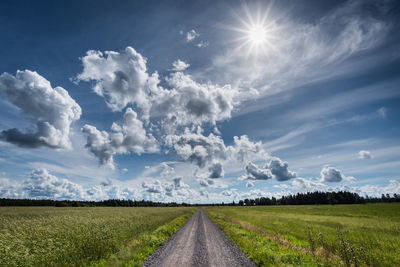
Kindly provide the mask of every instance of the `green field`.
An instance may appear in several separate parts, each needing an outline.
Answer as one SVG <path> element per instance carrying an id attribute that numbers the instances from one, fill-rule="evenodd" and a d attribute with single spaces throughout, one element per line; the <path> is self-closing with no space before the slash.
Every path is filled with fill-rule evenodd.
<path id="1" fill-rule="evenodd" d="M 66 208 L 46 207 L 0 207 L 0 266 L 94 266 L 98 265 L 103 266 L 126 264 L 130 266 L 137 266 L 182 225 L 193 212 L 193 208 L 123 208 L 111 207 Z"/>
<path id="2" fill-rule="evenodd" d="M 247 255 L 260 266 L 396 266 L 400 266 L 400 204 L 369 204 L 363 205 L 277 206 L 255 207 L 219 207 L 207 208 L 206 211 L 210 216 Z"/>

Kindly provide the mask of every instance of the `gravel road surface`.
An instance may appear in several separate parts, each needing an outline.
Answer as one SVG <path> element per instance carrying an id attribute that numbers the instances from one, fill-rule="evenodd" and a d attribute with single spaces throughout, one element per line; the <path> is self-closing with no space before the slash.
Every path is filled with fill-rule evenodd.
<path id="1" fill-rule="evenodd" d="M 193 215 L 175 234 L 144 262 L 142 266 L 168 266 L 172 267 L 191 266 L 227 266 L 231 267 L 238 266 L 256 266 L 229 238 L 206 214 L 202 209 L 198 209 Z"/>

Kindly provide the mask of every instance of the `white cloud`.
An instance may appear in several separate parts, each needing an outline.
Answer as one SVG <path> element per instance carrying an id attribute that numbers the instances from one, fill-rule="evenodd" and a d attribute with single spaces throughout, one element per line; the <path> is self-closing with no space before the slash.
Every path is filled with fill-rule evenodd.
<path id="1" fill-rule="evenodd" d="M 288 163 L 281 160 L 281 159 L 275 157 L 270 159 L 267 163 L 264 168 L 260 168 L 251 161 L 245 166 L 246 174 L 240 177 L 239 180 L 243 180 L 247 179 L 252 180 L 267 180 L 273 178 L 278 181 L 284 181 L 298 177 L 296 173 L 288 170 Z"/>
<path id="2" fill-rule="evenodd" d="M 251 162 L 249 162 L 246 167 L 245 169 L 246 171 L 246 175 L 240 178 L 240 180 L 244 179 L 261 180 L 266 180 L 271 179 L 274 177 L 273 176 L 270 169 L 266 169 L 260 168 L 255 164 Z"/>
<path id="3" fill-rule="evenodd" d="M 111 134 L 104 131 L 99 131 L 96 127 L 89 125 L 84 125 L 81 131 L 87 135 L 87 141 L 86 146 L 91 153 L 98 158 L 100 163 L 108 166 L 114 168 L 113 154 L 125 154 L 131 152 L 138 154 L 145 153 L 154 153 L 159 151 L 159 145 L 156 139 L 151 134 L 147 134 L 145 129 L 143 128 L 143 124 L 137 117 L 137 113 L 130 108 L 128 108 L 124 115 L 122 125 L 115 123 L 114 122 L 111 128 L 113 132 Z"/>
<path id="4" fill-rule="evenodd" d="M 321 170 L 321 180 L 325 182 L 339 182 L 343 180 L 344 176 L 339 170 L 332 167 L 326 167 Z"/>
<path id="5" fill-rule="evenodd" d="M 166 80 L 168 84 L 172 89 L 170 90 L 164 90 L 159 93 L 154 101 L 153 107 L 154 111 L 167 117 L 169 120 L 162 123 L 175 122 L 179 125 L 192 124 L 200 124 L 206 122 L 214 124 L 218 121 L 230 118 L 234 106 L 233 97 L 237 91 L 228 85 L 222 87 L 208 83 L 206 84 L 198 83 L 192 79 L 192 77 L 181 72 L 174 72 Z"/>
<path id="6" fill-rule="evenodd" d="M 4 178 L 0 178 L 0 198 L 21 198 L 25 197 L 20 190 L 18 184 L 14 183 L 9 179 L 2 177 Z"/>
<path id="7" fill-rule="evenodd" d="M 361 150 L 360 152 L 359 150 L 359 158 L 362 159 L 372 159 L 373 157 L 371 153 L 370 152 L 370 151 Z"/>
<path id="8" fill-rule="evenodd" d="M 148 116 L 151 106 L 151 99 L 150 95 L 154 92 L 158 90 L 157 86 L 159 82 L 158 73 L 148 74 L 146 65 L 147 60 L 133 48 L 129 46 L 122 52 L 107 51 L 103 52 L 99 51 L 89 50 L 85 56 L 81 58 L 83 66 L 83 71 L 76 77 L 77 81 L 93 81 L 95 82 L 92 88 L 95 93 L 105 98 L 107 105 L 114 111 L 120 111 L 129 104 L 136 104 L 143 112 L 145 117 Z"/>
<path id="9" fill-rule="evenodd" d="M 239 199 L 241 198 L 240 195 L 237 191 L 237 189 L 233 188 L 232 189 L 228 189 L 221 192 L 221 195 L 230 197 L 234 199 Z"/>
<path id="10" fill-rule="evenodd" d="M 371 13 L 362 12 L 372 2 L 358 1 L 348 1 L 328 12 L 318 20 L 309 23 L 297 19 L 293 21 L 288 17 L 273 18 L 273 14 L 267 18 L 269 38 L 268 43 L 265 48 L 251 51 L 248 46 L 240 44 L 235 47 L 231 47 L 214 58 L 213 65 L 205 75 L 211 76 L 218 81 L 229 81 L 243 88 L 237 98 L 245 97 L 248 93 L 247 88 L 255 88 L 259 93 L 258 97 L 275 94 L 281 91 L 299 87 L 303 84 L 325 79 L 352 71 L 357 71 L 369 65 L 365 63 L 372 58 L 364 55 L 351 62 L 347 61 L 352 57 L 379 46 L 385 38 L 390 27 L 382 18 L 386 15 L 379 7 L 372 7 L 380 14 L 379 18 Z M 255 52 L 257 60 L 248 57 Z"/>
<path id="11" fill-rule="evenodd" d="M 165 201 L 176 201 L 180 202 L 187 201 L 192 197 L 199 197 L 200 193 L 199 191 L 192 189 L 188 185 L 184 183 L 182 177 L 176 177 L 170 182 L 162 182 L 156 179 L 153 183 L 142 182 L 142 188 L 144 188 L 146 192 L 153 194 L 151 196 L 157 199 Z"/>
<path id="12" fill-rule="evenodd" d="M 378 109 L 378 113 L 381 118 L 384 119 L 387 117 L 387 109 L 384 107 L 380 107 L 382 108 Z"/>
<path id="13" fill-rule="evenodd" d="M 80 106 L 71 98 L 66 90 L 61 87 L 52 87 L 50 82 L 36 72 L 28 70 L 17 72 L 15 77 L 7 73 L 0 74 L 0 92 L 14 105 L 19 108 L 23 115 L 29 119 L 33 124 L 33 130 L 29 130 L 25 133 L 15 128 L 1 131 L 0 138 L 20 146 L 31 148 L 42 146 L 54 148 L 71 148 L 71 143 L 69 137 L 71 124 L 80 118 L 82 112 Z"/>
<path id="14" fill-rule="evenodd" d="M 296 173 L 289 170 L 288 169 L 288 164 L 287 162 L 283 162 L 281 159 L 277 158 L 272 158 L 265 168 L 270 170 L 274 177 L 277 181 L 285 181 L 297 177 Z"/>
<path id="15" fill-rule="evenodd" d="M 191 42 L 196 38 L 201 35 L 198 33 L 193 29 L 189 31 L 186 34 L 186 42 Z"/>
<path id="16" fill-rule="evenodd" d="M 172 63 L 173 69 L 171 70 L 176 71 L 183 71 L 187 69 L 188 67 L 189 69 L 190 64 L 187 63 L 179 59 L 175 61 Z"/>
<path id="17" fill-rule="evenodd" d="M 261 160 L 269 157 L 269 154 L 264 150 L 263 145 L 261 141 L 255 142 L 250 141 L 247 135 L 243 135 L 239 137 L 234 136 L 234 144 L 228 147 L 228 152 L 231 159 L 235 159 L 236 161 L 243 162 Z"/>
<path id="18" fill-rule="evenodd" d="M 255 189 L 247 192 L 242 192 L 239 199 L 243 200 L 246 199 L 253 199 L 257 198 L 266 197 L 270 198 L 275 196 L 276 197 L 281 195 L 283 194 L 273 194 L 269 192 L 262 191 L 262 190 Z"/>
<path id="19" fill-rule="evenodd" d="M 250 181 L 249 180 L 246 184 L 246 187 L 249 188 L 254 187 L 254 183 Z"/>
<path id="20" fill-rule="evenodd" d="M 28 198 L 41 199 L 84 199 L 85 192 L 81 185 L 73 183 L 66 179 L 61 179 L 55 176 L 50 174 L 46 169 L 36 169 L 31 172 L 30 177 L 23 182 L 23 189 L 27 194 Z"/>
<path id="21" fill-rule="evenodd" d="M 175 169 L 167 164 L 168 163 L 163 162 L 160 164 L 161 170 L 162 170 L 160 175 L 162 176 L 160 177 L 171 177 L 175 175 Z"/>
<path id="22" fill-rule="evenodd" d="M 200 41 L 197 45 L 197 47 L 202 48 L 208 47 L 209 46 L 209 42 L 204 41 Z"/>
<path id="23" fill-rule="evenodd" d="M 209 168 L 210 173 L 209 178 L 220 178 L 224 176 L 224 172 L 222 164 L 219 162 L 215 162 L 217 163 L 213 163 Z"/>
<path id="24" fill-rule="evenodd" d="M 400 192 L 400 182 L 397 180 L 392 179 L 387 186 L 373 185 L 366 185 L 358 187 L 355 187 L 353 190 L 358 193 L 365 196 L 365 195 L 379 197 L 383 194 L 399 194 Z"/>
<path id="25" fill-rule="evenodd" d="M 148 183 L 144 182 L 142 183 L 142 187 L 146 189 L 146 191 L 153 193 L 164 193 L 164 188 L 159 180 L 157 180 L 153 183 Z"/>
<path id="26" fill-rule="evenodd" d="M 94 81 L 93 90 L 99 95 L 104 97 L 107 104 L 113 111 L 120 111 L 129 105 L 135 105 L 141 118 L 147 123 L 151 115 L 156 121 L 150 125 L 154 127 L 161 127 L 162 132 L 173 133 L 178 125 L 201 124 L 207 122 L 214 124 L 218 121 L 230 118 L 234 105 L 233 98 L 237 91 L 229 85 L 221 86 L 209 83 L 197 83 L 192 77 L 181 72 L 190 65 L 180 60 L 175 61 L 173 65 L 175 72 L 170 74 L 165 80 L 168 88 L 161 87 L 157 72 L 151 75 L 147 74 L 146 59 L 132 48 L 128 46 L 124 51 L 119 52 L 109 51 L 103 52 L 90 50 L 82 59 L 83 71 L 76 77 L 76 81 Z"/>
<path id="27" fill-rule="evenodd" d="M 248 161 L 264 159 L 269 157 L 268 153 L 264 150 L 261 142 L 251 142 L 246 135 L 238 137 L 235 135 L 233 145 L 226 146 L 222 138 L 211 133 L 207 136 L 202 134 L 202 129 L 198 127 L 196 132 L 187 128 L 185 130 L 182 134 L 167 135 L 165 139 L 165 146 L 170 149 L 169 153 L 175 152 L 179 156 L 186 162 L 190 162 L 201 169 L 208 167 L 208 173 L 201 174 L 202 177 L 215 178 L 225 176 L 225 170 L 228 170 L 230 174 L 241 170 Z"/>
<path id="28" fill-rule="evenodd" d="M 312 180 L 299 177 L 297 178 L 295 178 L 292 182 L 292 188 L 297 191 L 304 192 L 324 191 L 325 191 L 328 189 L 326 185 L 319 181 L 314 181 Z"/>
<path id="29" fill-rule="evenodd" d="M 353 178 L 355 177 L 349 176 L 348 177 L 342 174 L 341 171 L 335 168 L 331 167 L 324 167 L 321 171 L 321 181 L 324 182 L 340 182 L 343 180 L 353 182 L 357 179 Z"/>
<path id="30" fill-rule="evenodd" d="M 201 187 L 218 188 L 226 188 L 229 186 L 225 183 L 220 181 L 213 178 L 207 178 L 201 177 L 197 179 Z"/>
<path id="31" fill-rule="evenodd" d="M 105 187 L 108 186 L 112 185 L 113 183 L 111 179 L 109 178 L 106 179 L 106 180 L 100 183 L 101 185 Z"/>
<path id="32" fill-rule="evenodd" d="M 215 159 L 226 159 L 226 147 L 222 138 L 211 133 L 207 136 L 202 135 L 201 132 L 193 133 L 186 129 L 182 135 L 168 135 L 166 138 L 166 142 L 167 146 L 172 147 L 177 154 L 185 160 L 193 163 L 200 167 L 204 167 Z"/>

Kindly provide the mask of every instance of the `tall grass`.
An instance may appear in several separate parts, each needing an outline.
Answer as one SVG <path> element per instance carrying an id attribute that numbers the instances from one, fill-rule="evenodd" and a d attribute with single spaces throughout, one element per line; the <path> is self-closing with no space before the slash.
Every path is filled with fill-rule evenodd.
<path id="1" fill-rule="evenodd" d="M 44 207 L 0 207 L 0 266 L 78 266 L 87 265 L 92 261 L 96 261 L 106 258 L 115 253 L 141 234 L 150 232 L 180 216 L 191 213 L 191 208 L 107 208 L 103 207 L 89 208 L 66 208 Z"/>
<path id="2" fill-rule="evenodd" d="M 211 208 L 207 211 L 220 215 L 243 228 L 265 236 L 278 243 L 290 248 L 294 251 L 300 251 L 313 257 L 334 265 L 353 266 L 400 266 L 400 204 L 371 204 L 369 205 L 305 206 L 244 207 Z"/>

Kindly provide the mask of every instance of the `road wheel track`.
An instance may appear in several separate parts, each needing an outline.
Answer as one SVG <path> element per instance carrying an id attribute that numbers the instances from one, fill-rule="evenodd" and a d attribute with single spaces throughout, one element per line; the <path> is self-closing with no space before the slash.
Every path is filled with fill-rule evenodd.
<path id="1" fill-rule="evenodd" d="M 185 266 L 227 266 L 231 267 L 238 266 L 256 266 L 229 238 L 208 216 L 202 209 L 198 209 L 193 215 L 177 232 L 142 264 L 143 267 L 152 266 L 178 267 Z"/>

